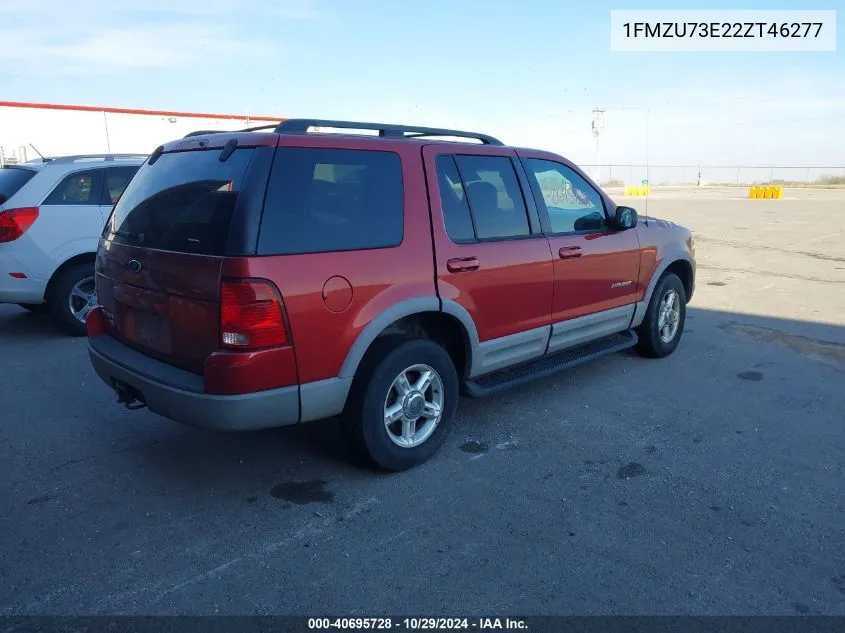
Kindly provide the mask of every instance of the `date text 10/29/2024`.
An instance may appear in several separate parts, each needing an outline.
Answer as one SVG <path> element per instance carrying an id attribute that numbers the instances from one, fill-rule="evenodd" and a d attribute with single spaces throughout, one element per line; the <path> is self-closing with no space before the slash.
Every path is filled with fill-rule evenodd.
<path id="1" fill-rule="evenodd" d="M 446 618 L 422 617 L 400 618 L 378 617 L 376 618 L 309 618 L 307 624 L 309 630 L 430 630 L 434 631 L 443 630 L 528 630 L 526 621 L 519 618 Z"/>

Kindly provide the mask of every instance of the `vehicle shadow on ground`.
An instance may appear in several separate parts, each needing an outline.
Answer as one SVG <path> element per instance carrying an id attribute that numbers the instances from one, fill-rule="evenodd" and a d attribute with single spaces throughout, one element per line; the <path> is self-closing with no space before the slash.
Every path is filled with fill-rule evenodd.
<path id="1" fill-rule="evenodd" d="M 525 431 L 517 417 L 544 397 L 560 398 L 582 407 L 579 385 L 609 382 L 618 369 L 648 377 L 653 368 L 660 368 L 662 363 L 675 363 L 699 383 L 709 378 L 695 374 L 694 360 L 725 333 L 734 341 L 775 346 L 815 360 L 830 367 L 845 369 L 845 327 L 690 308 L 684 338 L 678 351 L 667 360 L 643 359 L 631 350 L 588 363 L 577 368 L 482 399 L 461 398 L 459 416 L 437 459 L 447 459 L 468 441 L 491 442 L 506 441 L 508 436 Z M 256 432 L 227 434 L 198 430 L 173 437 L 164 451 L 158 444 L 139 449 L 155 469 L 177 478 L 187 477 L 199 487 L 223 485 L 246 467 L 244 484 L 265 472 L 272 475 L 271 479 L 312 477 L 327 480 L 338 475 L 368 477 L 379 470 L 355 458 L 340 430 L 340 420 L 334 418 L 295 426 Z M 735 365 L 748 371 L 737 373 L 742 380 L 757 381 L 762 375 L 753 359 L 742 356 Z M 497 422 L 496 427 L 485 425 L 494 418 Z"/>
<path id="2" fill-rule="evenodd" d="M 14 305 L 0 305 L 0 344 L 6 341 L 39 341 L 47 339 L 54 339 L 69 338 L 60 331 L 49 314 L 36 314 Z"/>
<path id="3" fill-rule="evenodd" d="M 247 433 L 227 433 L 188 428 L 147 412 L 128 412 L 114 402 L 109 391 L 92 376 L 91 387 L 95 400 L 103 400 L 91 422 L 95 426 L 107 419 L 111 437 L 122 447 L 116 451 L 159 474 L 198 489 L 241 488 L 285 479 L 310 478 L 323 481 L 338 476 L 368 477 L 380 471 L 355 457 L 340 431 L 340 421 L 336 418 L 287 427 Z M 666 360 L 642 359 L 633 350 L 615 354 L 550 377 L 482 399 L 461 398 L 457 421 L 436 459 L 455 457 L 466 442 L 507 442 L 510 436 L 524 433 L 530 422 L 520 420 L 525 412 L 536 411 L 536 401 L 549 398 L 582 408 L 582 386 L 612 384 L 616 371 L 640 374 L 647 381 L 654 370 L 661 371 L 665 363 L 673 363 L 698 383 L 710 378 L 695 373 L 695 360 L 719 339 L 750 342 L 787 350 L 845 371 L 845 328 L 839 326 L 691 308 L 679 351 Z M 10 314 L 4 319 L 1 340 L 6 337 L 63 338 L 62 334 L 53 330 L 48 316 L 31 314 L 21 310 L 19 314 Z M 743 380 L 755 380 L 760 371 L 750 359 L 738 358 L 736 363 L 748 372 Z M 94 457 L 111 454 L 92 452 Z M 139 427 L 140 415 L 145 418 Z"/>
<path id="4" fill-rule="evenodd" d="M 324 484 L 339 477 L 366 477 L 379 471 L 356 457 L 346 444 L 339 427 L 339 421 L 333 418 L 295 426 L 241 433 L 230 433 L 193 429 L 173 435 L 164 440 L 139 445 L 132 449 L 133 457 L 163 478 L 179 482 L 179 486 L 238 494 L 258 488 L 266 489 L 286 481 L 316 480 Z M 177 424 L 161 418 L 157 418 L 163 424 Z"/>

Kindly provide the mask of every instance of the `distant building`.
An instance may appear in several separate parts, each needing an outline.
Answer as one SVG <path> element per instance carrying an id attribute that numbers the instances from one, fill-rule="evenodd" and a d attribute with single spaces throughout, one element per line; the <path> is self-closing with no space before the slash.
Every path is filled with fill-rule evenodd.
<path id="1" fill-rule="evenodd" d="M 108 153 L 149 153 L 161 143 L 179 138 L 194 130 L 230 130 L 278 122 L 283 119 L 276 117 L 182 112 L 88 106 L 0 101 L 0 162 L 22 162 L 39 158 L 33 146 L 45 156 Z"/>

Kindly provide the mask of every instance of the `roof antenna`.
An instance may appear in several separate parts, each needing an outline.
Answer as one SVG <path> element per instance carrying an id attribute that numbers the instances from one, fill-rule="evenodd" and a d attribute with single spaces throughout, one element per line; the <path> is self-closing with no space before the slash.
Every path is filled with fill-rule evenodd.
<path id="1" fill-rule="evenodd" d="M 42 161 L 42 162 L 46 162 L 46 161 L 44 157 L 41 153 L 35 146 L 30 143 L 30 147 L 38 154 Z"/>

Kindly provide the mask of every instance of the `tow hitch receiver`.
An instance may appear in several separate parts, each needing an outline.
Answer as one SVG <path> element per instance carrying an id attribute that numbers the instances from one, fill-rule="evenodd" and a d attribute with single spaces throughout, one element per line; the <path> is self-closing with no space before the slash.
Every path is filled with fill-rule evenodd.
<path id="1" fill-rule="evenodd" d="M 145 407 L 146 405 L 143 401 L 140 393 L 133 387 L 125 383 L 115 379 L 113 381 L 113 385 L 118 397 L 118 402 L 124 404 L 125 407 L 130 410 L 137 410 Z"/>

